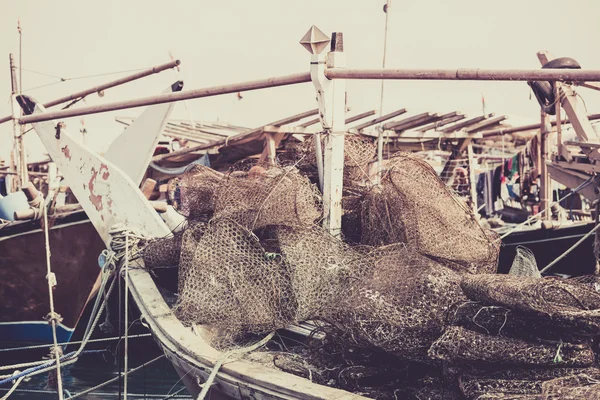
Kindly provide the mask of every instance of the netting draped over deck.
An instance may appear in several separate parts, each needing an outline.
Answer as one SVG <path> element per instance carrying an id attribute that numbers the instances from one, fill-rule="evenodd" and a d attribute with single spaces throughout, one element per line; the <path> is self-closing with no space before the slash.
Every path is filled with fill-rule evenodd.
<path id="1" fill-rule="evenodd" d="M 179 300 L 174 311 L 184 324 L 207 324 L 216 332 L 215 345 L 230 346 L 247 334 L 264 334 L 302 321 L 315 320 L 325 325 L 328 337 L 368 352 L 382 352 L 403 362 L 416 362 L 444 372 L 443 385 L 453 381 L 450 392 L 426 384 L 420 390 L 433 398 L 518 398 L 567 399 L 570 393 L 587 394 L 597 388 L 593 337 L 600 335 L 600 294 L 596 290 L 597 279 L 582 281 L 534 277 L 532 256 L 523 249 L 515 262 L 516 275 L 495 275 L 500 242 L 495 234 L 481 228 L 469 208 L 440 181 L 431 167 L 418 157 L 403 153 L 387 161 L 380 185 L 374 186 L 368 176 L 369 164 L 374 155 L 374 145 L 357 136 L 347 135 L 344 186 L 344 233 L 354 232 L 353 240 L 334 238 L 320 226 L 322 211 L 320 194 L 315 184 L 314 142 L 299 146 L 298 154 L 290 156 L 294 165 L 267 168 L 250 164 L 223 176 L 203 166 L 196 166 L 181 179 L 181 210 L 188 218 L 188 229 L 174 237 L 151 241 L 143 254 L 149 268 L 178 261 Z M 591 380 L 576 380 L 577 385 L 557 387 L 551 380 L 587 373 Z M 521 371 L 519 376 L 499 374 L 499 370 Z"/>
<path id="2" fill-rule="evenodd" d="M 469 273 L 495 272 L 499 248 L 499 243 L 491 233 L 485 233 L 461 199 L 456 198 L 440 180 L 434 170 L 424 160 L 408 154 L 402 154 L 390 160 L 384 173 L 380 187 L 374 187 L 366 196 L 362 205 L 362 243 L 376 246 L 399 242 L 404 242 L 411 248 L 453 269 Z"/>

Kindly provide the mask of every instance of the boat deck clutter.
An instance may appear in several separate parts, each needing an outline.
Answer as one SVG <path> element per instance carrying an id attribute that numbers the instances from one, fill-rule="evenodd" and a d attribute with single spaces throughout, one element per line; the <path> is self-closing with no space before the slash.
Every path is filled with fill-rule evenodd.
<path id="1" fill-rule="evenodd" d="M 311 321 L 326 338 L 311 337 L 300 344 L 280 337 L 246 358 L 321 383 L 375 398 L 454 399 L 600 399 L 597 338 L 600 334 L 600 296 L 593 278 L 564 279 L 527 276 L 527 258 L 512 272 L 520 275 L 495 275 L 500 242 L 497 235 L 480 227 L 470 208 L 452 193 L 427 163 L 413 155 L 401 153 L 388 160 L 378 185 L 370 182 L 367 161 L 362 164 L 349 145 L 345 154 L 344 216 L 341 239 L 333 236 L 320 226 L 322 210 L 313 146 L 301 146 L 278 167 L 246 162 L 223 175 L 203 166 L 194 166 L 181 179 L 177 190 L 180 210 L 188 219 L 187 228 L 171 237 L 150 240 L 143 252 L 147 268 L 178 264 L 178 301 L 174 309 L 178 318 L 187 325 L 208 325 L 212 345 L 225 351 L 294 324 Z M 347 135 L 346 143 L 355 144 L 353 135 Z"/>

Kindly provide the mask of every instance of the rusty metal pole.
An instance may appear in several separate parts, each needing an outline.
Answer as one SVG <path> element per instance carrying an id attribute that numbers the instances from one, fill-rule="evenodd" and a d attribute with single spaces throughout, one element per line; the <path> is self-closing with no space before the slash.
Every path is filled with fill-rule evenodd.
<path id="1" fill-rule="evenodd" d="M 147 76 L 161 72 L 165 70 L 175 68 L 181 63 L 178 59 L 170 62 L 153 67 L 122 78 L 99 85 L 92 88 L 77 92 L 48 102 L 42 105 L 47 108 L 67 102 L 79 99 L 91 94 L 100 92 L 104 90 L 124 84 Z M 0 124 L 11 120 L 13 116 L 7 116 L 0 119 Z"/>
<path id="2" fill-rule="evenodd" d="M 240 83 L 217 86 L 165 94 L 95 106 L 81 107 L 77 109 L 71 109 L 56 111 L 49 111 L 42 114 L 25 116 L 20 119 L 20 123 L 24 124 L 78 116 L 146 106 L 199 98 L 215 96 L 225 94 L 262 89 L 266 88 L 290 85 L 310 82 L 310 72 L 306 72 L 289 75 L 269 78 Z"/>
<path id="3" fill-rule="evenodd" d="M 378 80 L 385 79 L 408 80 L 443 80 L 520 81 L 538 80 L 579 82 L 590 81 L 600 81 L 600 70 L 555 69 L 525 70 L 511 69 L 513 70 L 483 69 L 474 68 L 468 69 L 375 69 L 327 69 L 326 76 L 330 79 L 363 79 Z"/>
<path id="4" fill-rule="evenodd" d="M 540 171 L 540 209 L 545 210 L 550 206 L 551 202 L 551 181 L 547 165 L 549 149 L 549 145 L 550 127 L 548 115 L 541 109 L 540 116 L 540 156 L 541 160 Z M 551 212 L 545 211 L 543 219 L 547 220 L 551 220 L 552 216 Z"/>
<path id="5" fill-rule="evenodd" d="M 10 139 L 9 143 L 11 150 L 9 156 L 9 171 L 10 175 L 7 175 L 7 188 L 8 192 L 14 192 L 18 190 L 20 186 L 19 181 L 19 176 L 17 172 L 17 163 L 15 147 L 16 147 L 17 125 L 17 120 L 13 118 L 13 133 Z M 11 107 L 13 108 L 12 113 L 15 113 L 13 100 L 14 94 L 18 91 L 17 86 L 16 77 L 13 54 L 11 53 L 9 56 L 11 83 Z"/>

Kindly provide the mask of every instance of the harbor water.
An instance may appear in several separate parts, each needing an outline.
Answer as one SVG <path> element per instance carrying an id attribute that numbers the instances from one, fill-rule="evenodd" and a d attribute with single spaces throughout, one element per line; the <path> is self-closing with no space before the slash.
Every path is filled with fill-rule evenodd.
<path id="1" fill-rule="evenodd" d="M 130 371 L 135 368 L 153 359 L 160 358 L 144 367 L 128 375 L 128 399 L 191 399 L 179 377 L 168 360 L 164 357 L 151 337 L 147 337 L 130 339 L 128 361 Z M 82 355 L 74 365 L 65 366 L 62 370 L 62 378 L 65 391 L 65 398 L 78 394 L 112 379 L 119 375 L 119 356 L 116 350 L 116 342 L 108 344 L 97 343 L 87 348 L 93 348 L 95 352 Z M 57 399 L 56 387 L 52 384 L 53 376 L 46 373 L 32 377 L 30 381 L 21 383 L 16 391 L 8 399 L 29 399 L 36 400 Z M 123 399 L 123 380 L 114 382 L 78 397 L 78 399 Z M 1 365 L 40 360 L 41 352 L 0 352 Z M 12 385 L 5 385 L 0 388 L 0 399 L 6 394 Z M 6 349 L 7 345 L 0 343 L 0 349 Z M 70 346 L 66 352 L 75 350 L 74 346 Z M 123 361 L 121 357 L 121 370 Z"/>

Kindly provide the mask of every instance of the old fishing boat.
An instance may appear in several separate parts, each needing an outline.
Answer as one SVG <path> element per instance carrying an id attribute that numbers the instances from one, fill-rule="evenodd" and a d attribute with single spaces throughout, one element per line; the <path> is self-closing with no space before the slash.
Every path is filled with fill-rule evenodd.
<path id="1" fill-rule="evenodd" d="M 344 157 L 346 112 L 344 78 L 440 79 L 546 79 L 554 81 L 600 80 L 600 74 L 583 71 L 442 71 L 432 72 L 392 70 L 365 71 L 344 69 L 341 34 L 335 34 L 327 61 L 322 52 L 330 40 L 313 26 L 301 43 L 312 52 L 311 74 L 301 74 L 110 105 L 105 109 L 124 108 L 238 91 L 312 81 L 316 87 L 324 142 L 315 133 L 309 150 L 287 169 L 276 169 L 276 145 L 287 132 L 251 132 L 264 141 L 265 163 L 224 177 L 202 166 L 192 172 L 203 179 L 181 186 L 183 203 L 193 200 L 191 224 L 180 239 L 181 252 L 174 252 L 180 264 L 180 296 L 175 310 L 168 305 L 165 296 L 147 269 L 148 260 L 138 252 L 148 243 L 173 243 L 177 238 L 138 189 L 132 175 L 104 157 L 94 154 L 66 134 L 56 135 L 56 119 L 76 115 L 72 111 L 52 113 L 26 95 L 18 98 L 27 115 L 20 122 L 31 123 L 73 190 L 105 245 L 121 255 L 119 267 L 148 327 L 194 397 L 265 399 L 286 398 L 362 398 L 359 387 L 356 394 L 312 381 L 310 373 L 304 378 L 241 357 L 263 346 L 287 322 L 314 317 L 330 322 L 357 345 L 370 350 L 379 349 L 408 361 L 448 361 L 462 367 L 472 363 L 520 365 L 519 378 L 530 374 L 532 384 L 514 378 L 514 371 L 491 370 L 495 377 L 472 375 L 480 371 L 461 371 L 436 381 L 443 396 L 472 397 L 497 393 L 496 399 L 513 390 L 567 390 L 584 398 L 598 390 L 596 377 L 600 371 L 588 338 L 600 334 L 599 296 L 586 282 L 538 278 L 530 265 L 521 265 L 517 276 L 495 274 L 499 238 L 480 228 L 472 211 L 454 197 L 427 164 L 412 156 L 401 155 L 379 176 L 381 190 L 370 191 L 362 201 L 374 218 L 360 221 L 371 251 L 353 249 L 340 240 L 345 182 L 354 181 L 353 174 L 370 177 L 364 163 Z M 252 344 L 219 352 L 215 347 L 215 338 L 233 338 L 243 330 L 260 335 Z M 314 193 L 314 185 L 293 168 L 312 156 L 320 194 Z M 248 133 L 229 138 L 225 144 L 261 148 Z M 520 328 L 522 313 L 528 314 L 540 329 L 524 333 Z M 277 259 L 284 256 L 293 268 L 289 278 Z M 302 222 L 320 220 L 319 205 L 322 209 L 325 229 Z M 575 293 L 590 306 L 584 309 L 569 296 Z M 477 318 L 483 313 L 493 313 L 485 323 Z M 561 379 L 579 377 L 567 387 Z M 206 222 L 201 215 L 222 214 Z M 317 280 L 317 286 L 293 284 Z M 459 140 L 469 136 L 465 132 L 453 134 Z M 197 147 L 184 150 L 180 155 L 202 149 Z M 481 308 L 483 298 L 494 306 Z M 542 306 L 531 294 L 543 296 Z M 503 330 L 510 330 L 515 336 L 504 337 Z M 521 337 L 526 333 L 533 336 L 534 342 Z M 274 237 L 280 248 L 270 248 Z M 384 171 L 380 155 L 378 173 Z M 139 134 L 134 143 L 145 142 Z M 563 290 L 548 293 L 553 286 Z M 193 324 L 191 314 L 202 324 Z"/>

